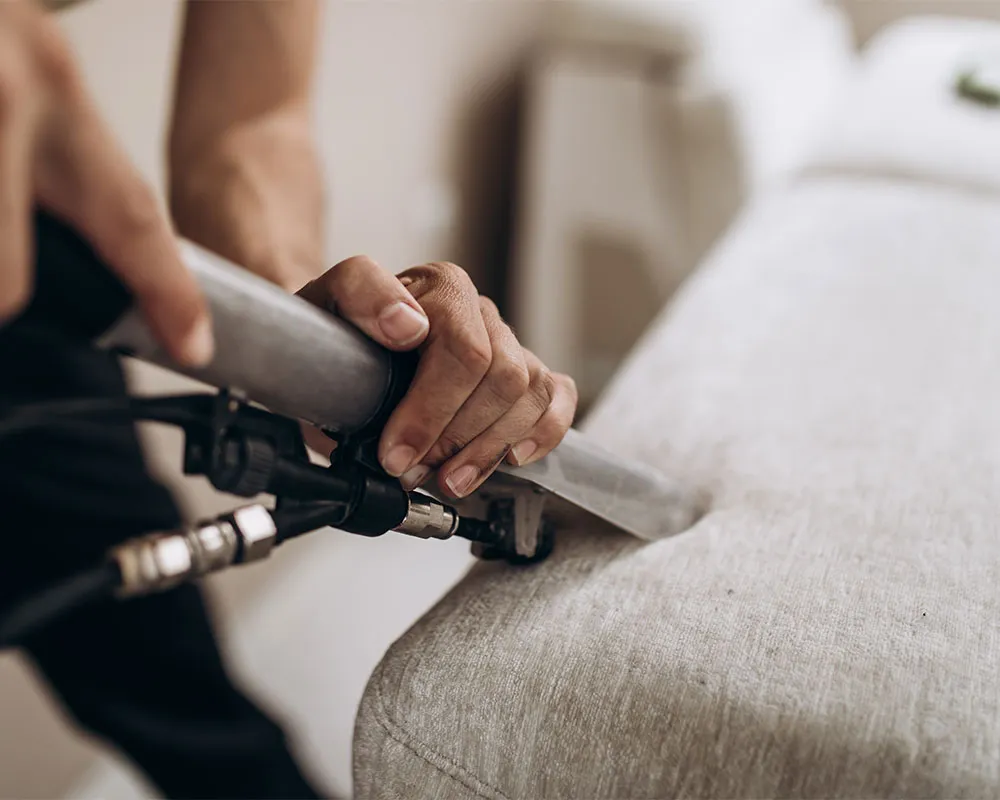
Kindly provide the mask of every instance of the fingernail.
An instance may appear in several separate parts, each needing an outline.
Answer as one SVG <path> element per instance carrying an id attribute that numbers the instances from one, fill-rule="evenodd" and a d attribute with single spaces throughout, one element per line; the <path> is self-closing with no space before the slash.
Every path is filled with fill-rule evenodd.
<path id="1" fill-rule="evenodd" d="M 534 441 L 530 440 L 526 440 L 519 443 L 512 449 L 511 454 L 517 465 L 522 465 L 537 451 L 538 447 Z"/>
<path id="2" fill-rule="evenodd" d="M 196 324 L 181 343 L 181 358 L 190 365 L 197 367 L 204 367 L 212 360 L 214 353 L 214 338 L 210 319 L 203 317 Z"/>
<path id="3" fill-rule="evenodd" d="M 464 465 L 450 475 L 446 477 L 445 482 L 452 493 L 457 497 L 462 497 L 468 492 L 478 476 L 479 472 L 473 465 Z"/>
<path id="4" fill-rule="evenodd" d="M 425 332 L 428 326 L 428 319 L 411 306 L 403 302 L 399 301 L 385 308 L 378 317 L 378 325 L 386 337 L 396 344 L 404 345 L 415 340 Z"/>
<path id="5" fill-rule="evenodd" d="M 417 455 L 416 450 L 408 445 L 397 445 L 389 450 L 383 461 L 383 468 L 391 475 L 395 477 L 400 477 L 410 468 Z"/>
<path id="6" fill-rule="evenodd" d="M 408 491 L 416 488 L 424 483 L 432 470 L 424 465 L 419 465 L 410 469 L 402 475 L 401 479 L 402 487 Z"/>

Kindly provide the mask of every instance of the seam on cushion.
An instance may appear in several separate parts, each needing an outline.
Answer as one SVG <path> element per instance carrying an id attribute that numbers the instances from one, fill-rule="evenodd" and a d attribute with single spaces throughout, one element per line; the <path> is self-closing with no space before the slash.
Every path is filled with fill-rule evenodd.
<path id="1" fill-rule="evenodd" d="M 1000 195 L 998 186 L 960 178 L 944 178 L 931 175 L 914 174 L 904 169 L 896 169 L 889 167 L 866 168 L 848 164 L 826 163 L 821 162 L 798 169 L 792 176 L 793 182 L 815 179 L 839 179 L 914 185 L 922 187 L 955 192 L 967 195 L 996 201 Z"/>
<path id="2" fill-rule="evenodd" d="M 373 707 L 375 719 L 389 737 L 440 772 L 473 792 L 478 796 L 492 800 L 510 800 L 503 792 L 478 778 L 458 763 L 440 753 L 408 732 L 388 714 L 382 690 L 383 671 L 380 667 L 377 680 L 373 682 L 375 701 Z"/>

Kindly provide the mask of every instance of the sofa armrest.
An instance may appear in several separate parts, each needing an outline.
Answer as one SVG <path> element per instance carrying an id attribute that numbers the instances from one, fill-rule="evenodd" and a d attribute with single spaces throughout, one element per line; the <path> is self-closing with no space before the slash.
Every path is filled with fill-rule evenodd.
<path id="1" fill-rule="evenodd" d="M 527 111 L 522 132 L 517 231 L 510 304 L 521 338 L 547 363 L 576 377 L 584 406 L 594 399 L 657 311 L 723 233 L 746 199 L 790 174 L 808 149 L 816 121 L 854 62 L 849 33 L 838 13 L 816 0 L 773 0 L 765 9 L 742 10 L 737 4 L 602 2 L 552 4 L 548 30 L 529 69 Z"/>

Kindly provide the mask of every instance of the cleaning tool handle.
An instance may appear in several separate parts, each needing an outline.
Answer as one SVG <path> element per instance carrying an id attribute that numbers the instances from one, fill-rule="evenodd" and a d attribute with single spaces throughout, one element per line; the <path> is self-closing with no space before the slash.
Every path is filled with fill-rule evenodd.
<path id="1" fill-rule="evenodd" d="M 213 361 L 202 369 L 180 368 L 160 347 L 133 304 L 129 292 L 80 236 L 53 216 L 39 211 L 35 218 L 36 285 L 31 303 L 16 324 L 43 324 L 67 334 L 84 337 L 106 347 L 170 369 L 220 388 L 234 389 L 275 412 L 310 422 L 330 431 L 345 434 L 380 426 L 405 392 L 412 377 L 414 358 L 392 354 L 343 320 L 200 247 L 181 239 L 182 260 L 198 281 L 210 307 L 216 346 Z"/>

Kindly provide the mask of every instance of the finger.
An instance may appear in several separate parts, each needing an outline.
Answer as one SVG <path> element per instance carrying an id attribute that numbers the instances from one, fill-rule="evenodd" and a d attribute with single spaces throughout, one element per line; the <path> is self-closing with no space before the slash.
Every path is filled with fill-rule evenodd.
<path id="1" fill-rule="evenodd" d="M 339 314 L 384 346 L 396 350 L 408 350 L 417 346 L 426 338 L 429 328 L 427 316 L 419 304 L 396 277 L 366 256 L 356 256 L 340 262 L 320 277 L 306 285 L 298 294 L 313 304 Z"/>
<path id="2" fill-rule="evenodd" d="M 483 321 L 490 339 L 492 359 L 487 373 L 422 460 L 420 464 L 403 477 L 404 487 L 411 488 L 421 484 L 430 471 L 453 457 L 469 443 L 501 418 L 528 391 L 530 378 L 524 352 L 509 326 L 502 320 L 494 303 L 486 298 L 480 296 L 479 303 Z"/>
<path id="3" fill-rule="evenodd" d="M 532 431 L 549 408 L 554 395 L 555 388 L 553 376 L 535 356 L 525 351 L 530 376 L 528 389 L 503 417 L 469 444 L 457 455 L 444 465 L 439 472 L 442 490 L 454 497 L 463 497 L 476 489 L 495 469 L 509 453 L 513 445 L 523 440 Z"/>
<path id="4" fill-rule="evenodd" d="M 37 188 L 42 203 L 78 229 L 132 293 L 153 333 L 172 358 L 186 366 L 203 366 L 211 360 L 214 345 L 207 305 L 194 278 L 181 261 L 177 242 L 167 217 L 156 196 L 122 152 L 88 100 L 80 95 L 64 102 L 58 115 L 46 123 L 51 130 L 46 140 L 46 150 L 38 165 Z"/>
<path id="5" fill-rule="evenodd" d="M 408 271 L 405 276 L 411 281 L 410 288 L 427 314 L 431 325 L 415 376 L 407 393 L 388 420 L 380 441 L 379 458 L 384 469 L 392 475 L 401 476 L 421 461 L 477 387 L 489 369 L 492 358 L 491 342 L 480 309 L 477 291 L 464 271 L 452 264 L 434 264 Z"/>
<path id="6" fill-rule="evenodd" d="M 566 375 L 556 374 L 554 378 L 554 393 L 549 407 L 530 432 L 513 447 L 508 457 L 509 463 L 516 466 L 523 466 L 540 460 L 560 443 L 571 426 L 575 416 L 578 400 L 577 388 L 573 379 Z"/>
<path id="7" fill-rule="evenodd" d="M 5 321 L 21 311 L 30 296 L 32 281 L 31 254 L 31 173 L 33 132 L 37 122 L 37 105 L 30 94 L 30 90 L 15 75 L 9 74 L 12 68 L 0 63 L 0 321 Z"/>

